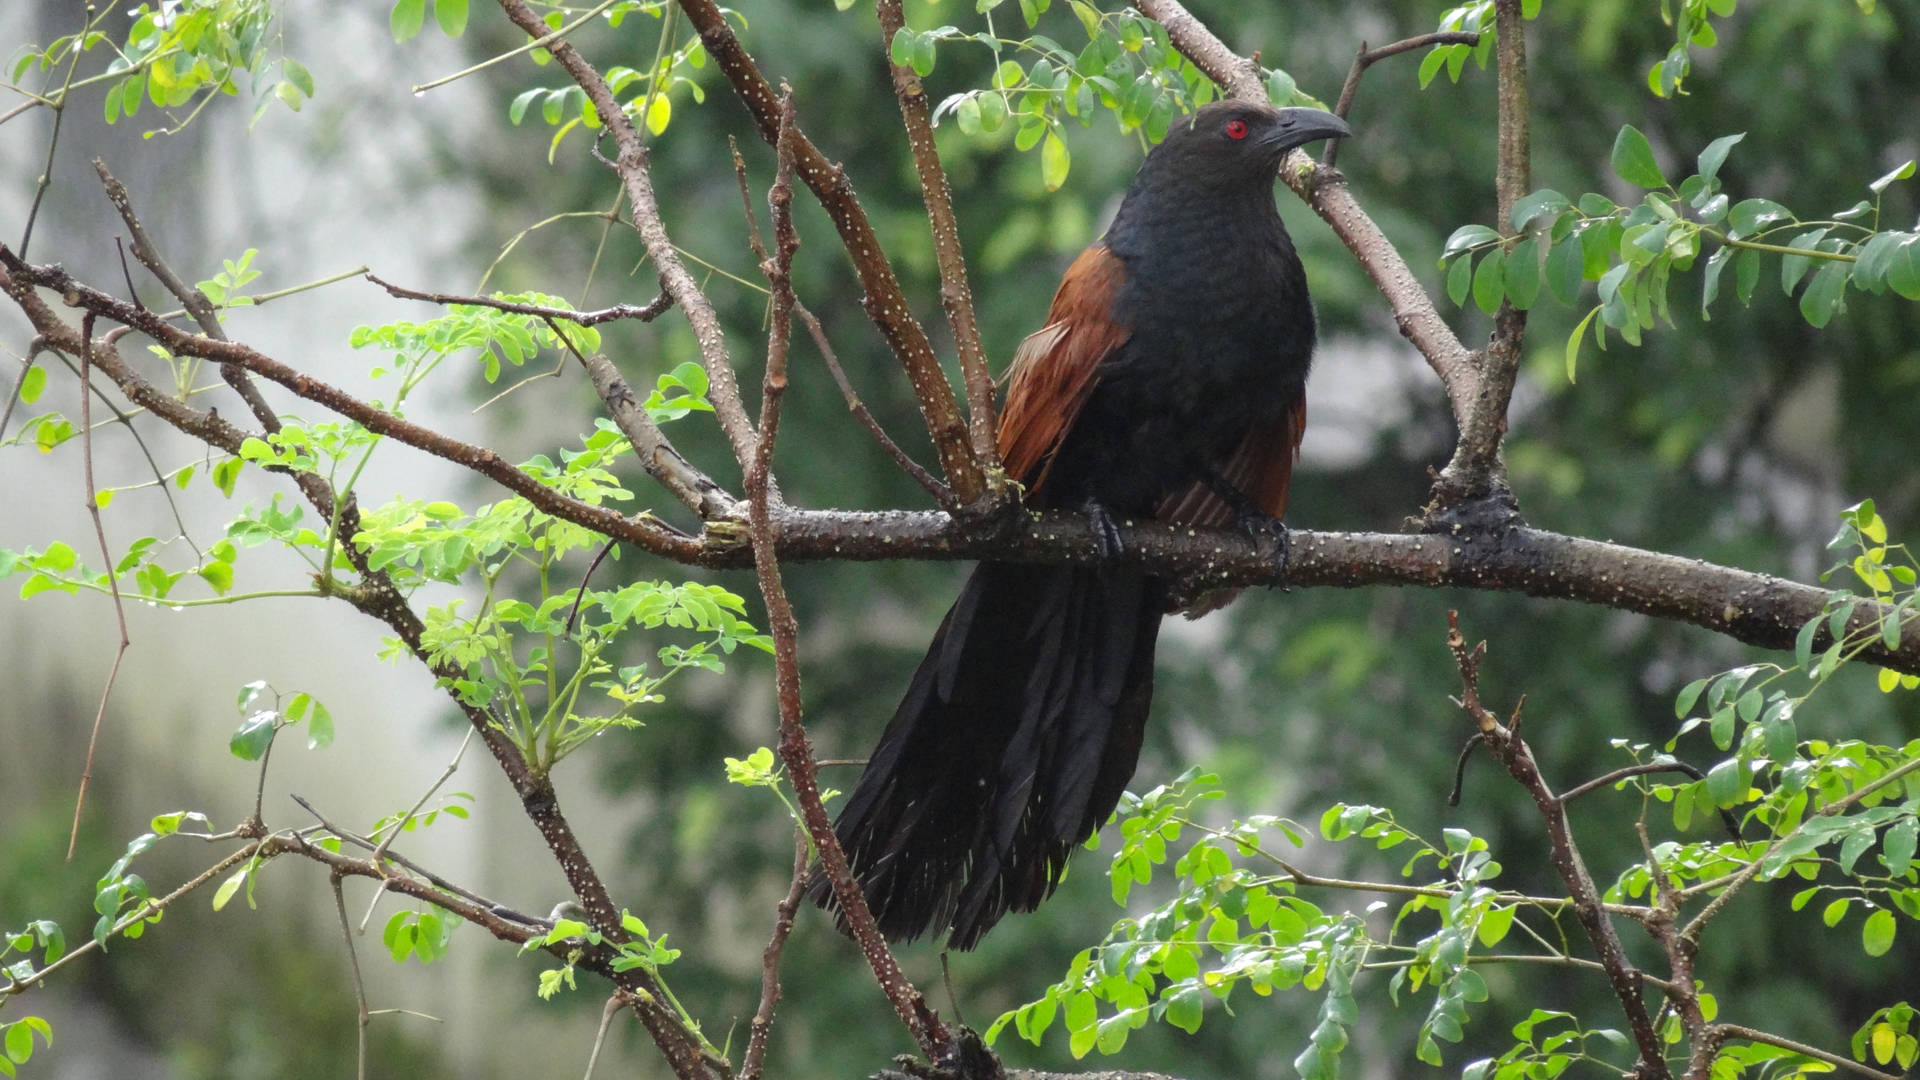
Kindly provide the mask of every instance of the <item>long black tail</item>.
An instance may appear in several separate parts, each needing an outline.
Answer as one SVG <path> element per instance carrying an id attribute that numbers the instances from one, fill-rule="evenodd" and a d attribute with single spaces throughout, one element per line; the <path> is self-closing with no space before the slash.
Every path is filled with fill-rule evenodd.
<path id="1" fill-rule="evenodd" d="M 949 948 L 968 950 L 1009 910 L 1031 911 L 1057 887 L 1069 855 L 1112 811 L 1135 768 L 1151 697 L 1154 648 L 1166 596 L 1163 582 L 1136 574 L 1079 567 L 982 563 L 944 620 L 835 826 L 880 929 L 889 939 L 906 940 L 950 927 Z M 835 908 L 825 877 L 816 874 L 810 896 L 825 908 Z"/>

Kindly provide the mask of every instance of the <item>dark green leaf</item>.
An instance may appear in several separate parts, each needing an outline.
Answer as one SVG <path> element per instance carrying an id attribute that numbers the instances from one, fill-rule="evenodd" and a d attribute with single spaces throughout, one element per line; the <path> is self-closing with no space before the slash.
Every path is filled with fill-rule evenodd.
<path id="1" fill-rule="evenodd" d="M 1611 155 L 1611 164 L 1616 174 L 1622 179 L 1641 188 L 1656 189 L 1667 187 L 1667 182 L 1654 157 L 1650 144 L 1645 135 L 1631 125 L 1624 125 L 1618 134 Z"/>
<path id="2" fill-rule="evenodd" d="M 1750 250 L 1744 250 L 1735 258 L 1736 284 L 1736 296 L 1744 306 L 1748 304 L 1758 280 L 1760 271 L 1760 258 L 1757 252 Z"/>
<path id="3" fill-rule="evenodd" d="M 1584 259 L 1581 242 L 1577 237 L 1568 236 L 1557 243 L 1547 257 L 1545 270 L 1548 288 L 1561 303 L 1571 305 L 1577 297 L 1583 279 Z"/>
<path id="4" fill-rule="evenodd" d="M 1499 239 L 1499 234 L 1489 226 L 1478 224 L 1467 224 L 1459 227 L 1450 235 L 1443 248 L 1441 259 L 1444 262 L 1447 257 L 1470 248 L 1494 242 Z"/>
<path id="5" fill-rule="evenodd" d="M 1700 176 L 1709 180 L 1715 177 L 1732 147 L 1744 139 L 1744 133 L 1738 133 L 1713 140 L 1698 156 L 1698 171 Z"/>
<path id="6" fill-rule="evenodd" d="M 1920 300 L 1920 233 L 1908 234 L 1904 240 L 1893 248 L 1888 257 L 1886 276 L 1886 284 L 1905 299 Z"/>
<path id="7" fill-rule="evenodd" d="M 1570 208 L 1570 204 L 1564 195 L 1552 189 L 1543 189 L 1523 197 L 1515 202 L 1510 217 L 1510 224 L 1514 229 L 1524 231 L 1535 218 L 1547 214 L 1557 215 Z"/>
<path id="8" fill-rule="evenodd" d="M 279 714 L 270 710 L 262 710 L 247 717 L 230 738 L 229 748 L 234 755 L 244 760 L 254 761 L 260 759 L 272 742 Z"/>
<path id="9" fill-rule="evenodd" d="M 1540 266 L 1537 237 L 1529 236 L 1517 242 L 1508 254 L 1505 271 L 1505 283 L 1507 298 L 1517 310 L 1527 310 L 1532 306 L 1540 288 Z"/>
<path id="10" fill-rule="evenodd" d="M 1790 296 L 1806 272 L 1809 264 L 1813 261 L 1808 257 L 1800 255 L 1782 256 L 1781 279 L 1781 286 L 1784 293 Z M 1789 240 L 1788 247 L 1798 250 L 1812 250 L 1827 232 L 1827 228 L 1824 227 L 1802 233 Z"/>
<path id="11" fill-rule="evenodd" d="M 1471 256 L 1463 253 L 1455 258 L 1447 274 L 1446 285 L 1448 296 L 1456 305 L 1464 306 L 1472 285 Z"/>
<path id="12" fill-rule="evenodd" d="M 1724 809 L 1736 805 L 1743 797 L 1747 789 L 1747 774 L 1744 767 L 1736 758 L 1720 762 L 1709 771 L 1706 782 L 1708 793 L 1716 805 Z"/>
<path id="13" fill-rule="evenodd" d="M 1800 311 L 1809 324 L 1822 329 L 1843 306 L 1843 296 L 1850 267 L 1846 264 L 1838 261 L 1828 263 L 1817 272 L 1800 298 Z"/>
<path id="14" fill-rule="evenodd" d="M 1473 284 L 1473 293 L 1476 304 L 1485 314 L 1492 315 L 1497 311 L 1504 292 L 1505 284 L 1504 272 L 1505 252 L 1496 247 L 1483 256 L 1475 273 Z"/>
<path id="15" fill-rule="evenodd" d="M 1747 237 L 1778 221 L 1791 221 L 1794 215 L 1783 206 L 1765 198 L 1750 198 L 1734 204 L 1729 213 L 1728 221 L 1731 228 L 1731 235 L 1736 238 Z"/>
<path id="16" fill-rule="evenodd" d="M 1702 313 L 1703 319 L 1711 319 L 1709 308 L 1717 296 L 1720 274 L 1735 253 L 1734 249 L 1722 247 L 1709 258 L 1703 276 Z"/>

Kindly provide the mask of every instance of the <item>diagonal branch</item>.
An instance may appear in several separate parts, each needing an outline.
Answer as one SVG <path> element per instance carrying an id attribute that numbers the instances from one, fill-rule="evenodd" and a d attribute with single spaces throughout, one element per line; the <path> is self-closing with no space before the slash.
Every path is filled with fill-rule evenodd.
<path id="1" fill-rule="evenodd" d="M 562 39 L 547 46 L 555 62 L 581 87 L 617 147 L 615 168 L 632 208 L 633 222 L 660 275 L 662 286 L 685 314 L 693 330 L 709 380 L 709 390 L 717 419 L 738 457 L 744 460 L 752 451 L 755 440 L 752 423 L 746 415 L 718 314 L 681 259 L 666 229 L 651 182 L 649 152 L 634 125 L 603 78 L 570 41 Z M 549 28 L 523 0 L 499 0 L 505 14 L 533 38 L 548 34 Z"/>
<path id="2" fill-rule="evenodd" d="M 1644 1080 L 1668 1080 L 1671 1075 L 1665 1060 L 1665 1046 L 1647 1010 L 1639 976 L 1605 910 L 1599 892 L 1574 841 L 1563 800 L 1554 794 L 1542 775 L 1528 745 L 1517 734 L 1518 710 L 1509 725 L 1503 725 L 1481 702 L 1478 689 L 1479 665 L 1485 653 L 1485 641 L 1469 650 L 1460 631 L 1457 612 L 1449 611 L 1447 644 L 1454 655 L 1462 680 L 1462 693 L 1457 702 L 1474 723 L 1492 753 L 1534 800 L 1548 831 L 1550 862 L 1565 884 L 1574 905 L 1576 918 L 1586 932 L 1626 1018 L 1641 1056 L 1635 1074 Z"/>
<path id="3" fill-rule="evenodd" d="M 968 399 L 970 434 L 974 459 L 987 471 L 996 470 L 999 462 L 994 419 L 994 390 L 978 331 L 950 189 L 937 150 L 926 92 L 914 70 L 891 61 L 891 41 L 905 25 L 901 0 L 876 0 L 881 36 L 928 215 L 941 282 L 940 295 L 955 341 Z"/>
<path id="4" fill-rule="evenodd" d="M 948 482 L 961 504 L 969 504 L 986 492 L 982 474 L 969 449 L 968 430 L 930 341 L 913 315 L 892 268 L 842 166 L 830 160 L 797 128 L 792 134 L 797 176 L 814 194 L 836 226 L 864 289 L 863 306 L 908 376 Z M 678 0 L 706 48 L 752 116 L 763 139 L 771 145 L 777 140 L 780 128 L 776 94 L 712 0 Z"/>

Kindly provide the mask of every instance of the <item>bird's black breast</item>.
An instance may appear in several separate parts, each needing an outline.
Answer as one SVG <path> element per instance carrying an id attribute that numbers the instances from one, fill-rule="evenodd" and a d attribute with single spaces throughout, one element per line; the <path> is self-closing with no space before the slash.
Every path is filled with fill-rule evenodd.
<path id="1" fill-rule="evenodd" d="M 1056 503 L 1091 499 L 1118 513 L 1147 515 L 1164 496 L 1219 468 L 1251 429 L 1278 422 L 1303 393 L 1314 342 L 1314 320 L 1301 263 L 1279 219 L 1270 189 L 1258 192 L 1258 201 L 1202 220 L 1156 223 L 1128 222 L 1132 235 L 1109 234 L 1107 243 L 1126 266 L 1126 279 L 1113 304 L 1113 318 L 1131 330 L 1124 344 L 1100 363 L 1095 389 L 1057 453 L 1049 481 Z"/>

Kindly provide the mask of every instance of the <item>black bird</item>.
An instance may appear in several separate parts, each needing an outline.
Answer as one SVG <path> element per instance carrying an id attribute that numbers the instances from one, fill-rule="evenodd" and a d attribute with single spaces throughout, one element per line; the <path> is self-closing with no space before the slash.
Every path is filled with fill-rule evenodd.
<path id="1" fill-rule="evenodd" d="M 1304 390 L 1316 333 L 1303 268 L 1275 207 L 1273 186 L 1281 158 L 1293 147 L 1351 132 L 1337 116 L 1315 110 L 1229 102 L 1208 105 L 1180 122 L 1144 161 L 1105 236 L 1074 261 L 1057 290 L 1046 325 L 1020 345 L 1012 367 L 997 439 L 1008 474 L 1025 485 L 1028 506 L 1090 510 L 1098 522 L 1132 519 L 1272 528 L 1283 513 L 1305 421 Z M 1149 707 L 1157 628 L 1174 600 L 1172 582 L 1123 567 L 981 563 L 939 629 L 839 818 L 835 829 L 882 932 L 892 940 L 950 929 L 949 948 L 970 950 L 1007 910 L 1031 911 L 1058 886 L 1070 853 L 1110 815 L 1135 768 Z M 811 884 L 815 902 L 835 907 L 823 874 Z"/>

